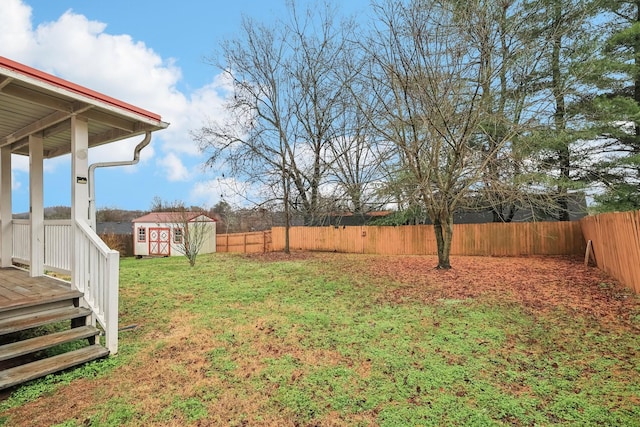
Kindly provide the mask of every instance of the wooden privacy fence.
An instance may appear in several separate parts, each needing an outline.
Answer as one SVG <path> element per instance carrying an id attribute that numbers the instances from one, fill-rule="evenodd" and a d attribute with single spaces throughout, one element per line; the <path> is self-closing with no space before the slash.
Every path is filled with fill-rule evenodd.
<path id="1" fill-rule="evenodd" d="M 585 253 L 586 242 L 591 240 L 597 267 L 640 294 L 640 211 L 612 213 L 586 217 L 577 222 L 499 223 L 473 224 L 455 224 L 451 255 L 500 256 L 542 255 L 581 255 Z M 438 252 L 432 226 L 423 225 L 419 226 L 363 226 L 291 227 L 290 232 L 290 246 L 292 250 L 399 255 L 434 255 Z M 218 235 L 218 251 L 252 253 L 284 250 L 285 227 L 274 227 L 271 231 L 261 232 Z"/>
<path id="2" fill-rule="evenodd" d="M 261 253 L 263 253 L 272 251 L 271 240 L 272 231 L 260 231 L 260 232 L 226 234 L 218 234 L 216 237 L 216 251 L 219 252 Z"/>
<path id="3" fill-rule="evenodd" d="M 579 222 L 539 222 L 535 223 L 497 223 L 475 224 L 454 224 L 451 255 L 506 256 L 533 255 L 567 255 L 584 254 L 585 244 Z M 290 232 L 290 249 L 295 250 L 322 251 L 353 253 L 404 255 L 437 255 L 437 247 L 433 228 L 430 224 L 416 226 L 363 226 L 291 227 Z M 285 227 L 273 227 L 272 232 L 272 250 L 279 251 L 284 249 Z"/>
<path id="4" fill-rule="evenodd" d="M 585 241 L 591 240 L 595 258 L 598 268 L 606 272 L 636 292 L 640 294 L 640 210 L 631 212 L 609 213 L 586 217 L 580 220 Z"/>

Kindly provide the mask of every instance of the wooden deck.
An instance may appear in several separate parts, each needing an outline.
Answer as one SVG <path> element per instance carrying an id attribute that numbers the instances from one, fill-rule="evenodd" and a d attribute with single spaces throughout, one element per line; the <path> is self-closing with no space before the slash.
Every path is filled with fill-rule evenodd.
<path id="1" fill-rule="evenodd" d="M 16 268 L 8 268 L 0 268 L 0 313 L 25 307 L 29 307 L 39 304 L 43 301 L 52 302 L 64 300 L 81 295 L 79 292 L 72 290 L 70 284 L 48 276 L 32 278 L 27 271 Z"/>
<path id="2" fill-rule="evenodd" d="M 16 268 L 0 268 L 0 390 L 11 388 L 27 381 L 107 356 L 110 351 L 100 344 L 99 337 L 101 331 L 91 324 L 92 309 L 81 306 L 82 293 L 72 289 L 69 283 L 48 276 L 32 278 L 27 271 Z M 63 346 L 72 342 L 78 343 L 68 349 Z"/>

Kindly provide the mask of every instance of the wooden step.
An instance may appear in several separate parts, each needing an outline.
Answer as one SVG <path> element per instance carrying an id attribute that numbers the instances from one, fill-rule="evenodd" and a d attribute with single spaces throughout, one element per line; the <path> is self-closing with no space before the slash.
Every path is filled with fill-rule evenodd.
<path id="1" fill-rule="evenodd" d="M 52 309 L 36 313 L 25 314 L 0 320 L 0 335 L 2 335 L 62 321 L 83 317 L 91 314 L 91 310 L 87 308 L 77 307 L 67 307 L 63 308 Z"/>
<path id="2" fill-rule="evenodd" d="M 85 326 L 41 336 L 0 346 L 0 361 L 8 360 L 17 357 L 25 355 L 53 347 L 58 345 L 99 335 L 100 331 L 92 326 Z"/>
<path id="3" fill-rule="evenodd" d="M 0 371 L 0 390 L 59 371 L 97 359 L 108 356 L 109 352 L 107 349 L 99 345 L 92 345 L 84 348 L 45 359 L 33 362 L 2 371 Z"/>
<path id="4" fill-rule="evenodd" d="M 67 289 L 69 290 L 53 290 L 49 293 L 40 293 L 37 298 L 33 297 L 27 297 L 20 299 L 15 299 L 11 301 L 3 303 L 0 309 L 0 313 L 22 309 L 27 309 L 33 307 L 37 307 L 41 305 L 50 304 L 67 301 L 71 302 L 75 299 L 82 297 L 83 293 L 76 290 Z"/>
<path id="5" fill-rule="evenodd" d="M 3 312 L 23 309 L 43 304 L 48 304 L 81 297 L 82 293 L 72 288 L 70 283 L 47 276 L 29 277 L 29 272 L 15 268 L 0 268 L 0 295 L 2 302 L 0 305 L 0 318 L 4 318 Z"/>

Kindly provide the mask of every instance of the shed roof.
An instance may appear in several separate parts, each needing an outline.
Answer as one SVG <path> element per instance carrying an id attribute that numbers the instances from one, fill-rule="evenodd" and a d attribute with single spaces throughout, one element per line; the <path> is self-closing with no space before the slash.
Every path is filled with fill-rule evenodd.
<path id="1" fill-rule="evenodd" d="M 200 212 L 152 212 L 132 220 L 133 223 L 172 223 L 188 221 L 189 222 L 201 216 L 207 217 L 209 221 L 215 222 L 216 220 Z"/>
<path id="2" fill-rule="evenodd" d="M 75 115 L 88 119 L 89 132 L 89 148 L 145 133 L 166 128 L 169 124 L 162 121 L 159 115 L 49 74 L 0 56 L 0 147 L 10 146 L 12 153 L 29 156 L 28 140 L 30 135 L 42 137 L 44 146 L 44 158 L 51 158 L 70 153 L 71 149 L 71 117 Z"/>

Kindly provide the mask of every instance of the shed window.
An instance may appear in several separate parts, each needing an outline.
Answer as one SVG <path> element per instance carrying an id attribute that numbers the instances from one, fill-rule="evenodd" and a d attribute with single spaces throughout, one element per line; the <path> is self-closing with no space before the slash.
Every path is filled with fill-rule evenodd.
<path id="1" fill-rule="evenodd" d="M 138 242 L 146 242 L 146 228 L 145 228 L 142 227 L 138 228 L 138 234 L 137 232 L 138 238 Z"/>
<path id="2" fill-rule="evenodd" d="M 173 238 L 174 243 L 179 244 L 181 244 L 183 240 L 183 230 L 180 228 L 175 228 L 174 231 L 174 240 Z"/>

